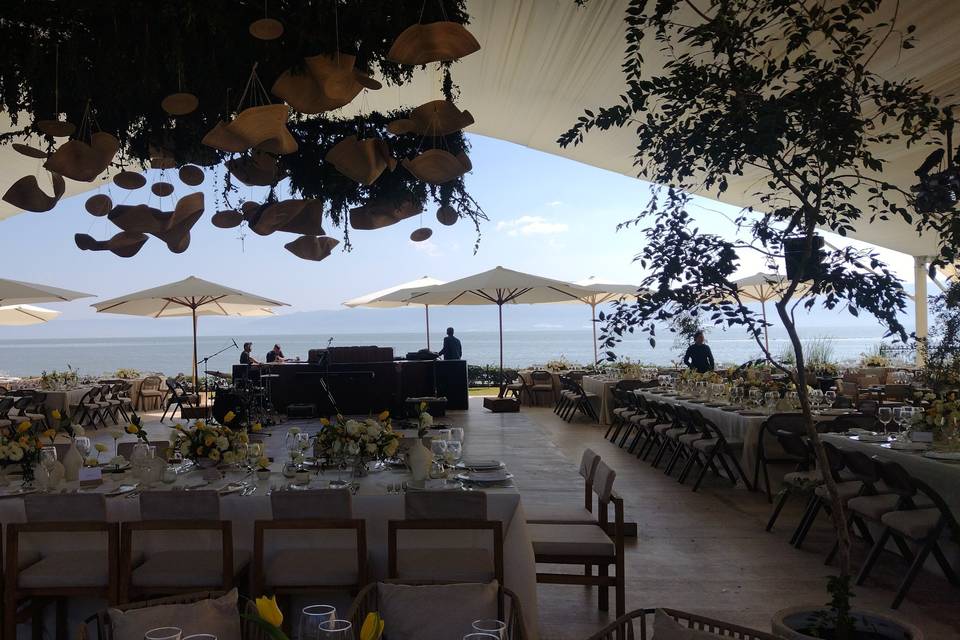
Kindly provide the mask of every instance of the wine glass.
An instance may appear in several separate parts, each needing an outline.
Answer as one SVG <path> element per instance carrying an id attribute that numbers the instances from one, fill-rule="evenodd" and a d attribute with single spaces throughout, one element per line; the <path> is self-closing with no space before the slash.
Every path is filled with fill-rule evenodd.
<path id="1" fill-rule="evenodd" d="M 892 407 L 892 425 L 899 433 L 902 429 L 903 421 L 903 407 Z"/>
<path id="2" fill-rule="evenodd" d="M 507 631 L 507 627 L 504 622 L 496 619 L 482 619 L 473 621 L 472 628 L 475 632 L 487 634 L 500 639 L 505 640 Z"/>
<path id="3" fill-rule="evenodd" d="M 824 398 L 826 402 L 832 410 L 837 398 L 837 394 L 836 391 L 831 389 L 824 393 Z"/>
<path id="4" fill-rule="evenodd" d="M 256 442 L 252 442 L 248 444 L 247 451 L 247 456 L 248 466 L 252 469 L 254 469 L 263 455 L 263 447 L 262 443 Z"/>
<path id="5" fill-rule="evenodd" d="M 159 627 L 146 631 L 144 635 L 144 640 L 181 640 L 182 630 L 176 627 Z"/>
<path id="6" fill-rule="evenodd" d="M 730 400 L 732 404 L 739 404 L 743 394 L 743 388 L 739 386 L 735 386 L 730 389 Z"/>
<path id="7" fill-rule="evenodd" d="M 760 389 L 755 387 L 751 387 L 749 391 L 748 396 L 750 404 L 759 407 L 761 397 L 762 397 Z"/>
<path id="8" fill-rule="evenodd" d="M 299 621 L 299 640 L 317 640 L 325 636 L 320 636 L 320 627 L 321 623 L 332 621 L 336 619 L 336 607 L 329 605 L 319 604 L 305 607 L 302 609 Z"/>
<path id="9" fill-rule="evenodd" d="M 786 398 L 791 408 L 795 410 L 799 407 L 799 395 L 797 391 L 790 391 L 786 393 Z"/>
<path id="10" fill-rule="evenodd" d="M 775 409 L 777 403 L 779 399 L 779 394 L 774 391 L 769 391 L 764 394 L 764 403 L 768 411 L 772 413 Z"/>
<path id="11" fill-rule="evenodd" d="M 450 429 L 451 435 L 450 441 L 454 441 L 462 443 L 464 441 L 465 433 L 464 429 L 459 427 L 454 427 Z"/>
<path id="12" fill-rule="evenodd" d="M 443 460 L 445 456 L 447 448 L 447 442 L 439 439 L 431 439 L 431 451 L 433 454 L 435 461 L 439 462 Z"/>
<path id="13" fill-rule="evenodd" d="M 319 633 L 318 638 L 322 640 L 328 639 L 337 640 L 346 640 L 352 638 L 352 626 L 350 622 L 346 620 L 333 619 L 320 623 L 319 628 Z"/>
<path id="14" fill-rule="evenodd" d="M 462 459 L 462 443 L 456 440 L 446 441 L 446 446 L 445 459 L 451 466 Z"/>
<path id="15" fill-rule="evenodd" d="M 181 637 L 181 640 L 218 640 L 217 636 L 213 634 L 203 633 L 193 634 Z"/>
<path id="16" fill-rule="evenodd" d="M 92 449 L 92 443 L 89 437 L 83 436 L 78 436 L 74 438 L 74 444 L 78 452 L 81 456 L 85 464 L 90 456 Z"/>
<path id="17" fill-rule="evenodd" d="M 478 632 L 473 632 L 463 636 L 463 640 L 500 640 L 500 636 L 488 633 Z"/>
<path id="18" fill-rule="evenodd" d="M 47 475 L 46 491 L 49 491 L 52 487 L 53 473 L 56 467 L 58 458 L 56 448 L 53 446 L 43 446 L 40 452 L 40 458 L 41 464 Z"/>
<path id="19" fill-rule="evenodd" d="M 890 407 L 880 407 L 877 412 L 877 416 L 878 420 L 883 426 L 883 431 L 886 432 L 887 430 L 887 425 L 891 422 L 892 418 L 892 411 Z"/>

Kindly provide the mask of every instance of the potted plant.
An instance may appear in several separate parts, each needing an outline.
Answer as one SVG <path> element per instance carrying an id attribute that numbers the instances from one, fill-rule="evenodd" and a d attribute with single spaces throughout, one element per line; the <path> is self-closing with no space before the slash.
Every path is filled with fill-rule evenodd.
<path id="1" fill-rule="evenodd" d="M 883 46 L 913 48 L 913 26 L 896 24 L 896 0 L 779 2 L 764 0 L 631 0 L 626 11 L 625 88 L 617 104 L 586 111 L 557 141 L 562 147 L 579 144 L 592 131 L 626 128 L 635 136 L 637 176 L 652 182 L 650 199 L 636 216 L 617 228 L 641 227 L 645 242 L 635 258 L 649 275 L 638 287 L 650 293 L 634 301 L 616 303 L 611 313 L 600 315 L 605 327 L 600 339 L 610 358 L 624 333 L 644 333 L 655 346 L 656 328 L 691 314 L 710 324 L 744 329 L 757 344 L 767 364 L 794 384 L 819 468 L 830 467 L 812 418 L 809 390 L 808 353 L 799 335 L 797 311 L 820 308 L 874 316 L 889 335 L 906 342 L 907 332 L 898 319 L 908 300 L 900 281 L 874 251 L 824 245 L 821 230 L 841 235 L 874 219 L 897 218 L 941 235 L 941 255 L 932 261 L 937 265 L 957 255 L 956 232 L 925 208 L 918 210 L 909 185 L 893 185 L 880 178 L 889 146 L 918 143 L 945 129 L 938 100 L 911 80 L 889 81 L 871 70 L 875 52 Z M 830 604 L 811 603 L 805 607 L 821 621 L 815 630 L 819 637 L 851 639 L 877 637 L 850 623 L 850 538 L 845 511 L 831 475 L 824 474 L 834 528 L 839 541 L 839 573 L 829 581 Z M 732 278 L 742 266 L 740 252 L 756 252 L 774 272 L 769 282 L 779 290 L 775 314 L 788 334 L 793 358 L 792 367 L 768 349 L 762 337 L 769 322 L 742 297 Z M 732 238 L 704 231 L 690 212 L 692 192 L 730 198 L 731 184 L 741 191 L 732 199 L 745 206 L 733 220 Z M 805 617 L 785 616 L 782 623 L 801 636 L 810 629 Z M 653 48 L 668 59 L 649 68 L 643 56 Z M 899 625 L 899 631 L 881 637 L 920 637 L 910 625 Z M 892 616 L 886 616 L 880 634 L 898 626 Z"/>

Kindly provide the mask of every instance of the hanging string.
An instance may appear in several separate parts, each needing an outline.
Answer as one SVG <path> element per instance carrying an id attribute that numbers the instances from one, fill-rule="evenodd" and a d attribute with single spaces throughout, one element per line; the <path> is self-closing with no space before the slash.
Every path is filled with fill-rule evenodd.
<path id="1" fill-rule="evenodd" d="M 59 42 L 55 46 L 55 100 L 54 119 L 59 120 Z"/>
<path id="2" fill-rule="evenodd" d="M 338 10 L 338 6 L 339 0 L 333 0 L 334 6 L 335 39 L 336 55 L 336 60 L 338 67 L 340 62 L 340 48 L 339 33 Z"/>

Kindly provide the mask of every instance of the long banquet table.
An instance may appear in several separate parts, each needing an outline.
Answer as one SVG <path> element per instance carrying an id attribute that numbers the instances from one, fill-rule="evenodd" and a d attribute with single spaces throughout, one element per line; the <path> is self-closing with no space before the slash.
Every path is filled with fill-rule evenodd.
<path id="1" fill-rule="evenodd" d="M 523 609 L 527 638 L 537 638 L 538 616 L 535 563 L 524 511 L 517 488 L 487 488 L 489 518 L 503 522 L 504 584 L 518 595 Z M 354 516 L 366 520 L 370 580 L 387 578 L 387 521 L 404 517 L 403 494 L 387 494 L 387 485 L 411 480 L 406 472 L 384 470 L 353 480 L 359 487 L 353 499 Z M 212 482 L 207 488 L 220 489 L 232 482 L 244 479 L 256 487 L 255 493 L 248 495 L 231 494 L 220 496 L 221 518 L 232 521 L 235 549 L 252 553 L 254 521 L 271 519 L 270 490 L 283 490 L 291 482 L 280 474 L 282 456 L 278 454 L 272 468 L 274 472 L 268 482 L 258 482 L 244 470 L 228 471 L 221 480 Z M 456 532 L 424 532 L 412 540 L 404 536 L 400 547 L 452 547 L 457 548 L 489 546 L 489 534 Z M 299 533 L 277 538 L 279 544 L 288 549 L 309 548 L 323 545 L 335 548 L 352 547 L 351 533 L 339 538 L 327 531 L 317 537 Z M 121 495 L 107 498 L 107 520 L 117 522 L 140 520 L 139 498 Z M 23 498 L 11 497 L 0 500 L 0 523 L 23 522 L 25 518 Z M 181 543 L 166 533 L 139 536 L 138 543 L 146 551 L 177 549 Z M 156 485 L 152 489 L 176 491 L 196 487 L 202 483 L 202 473 L 196 469 L 179 474 L 173 485 Z M 128 474 L 105 474 L 105 484 L 88 492 L 109 493 L 121 484 L 133 482 Z M 324 488 L 330 480 L 337 479 L 336 471 L 329 471 L 311 476 L 311 488 Z M 79 535 L 72 535 L 66 548 L 80 552 L 97 544 L 94 540 L 83 541 Z M 213 551 L 220 548 L 216 539 L 204 540 L 193 533 L 190 545 L 200 542 Z M 266 438 L 269 452 L 282 444 L 282 431 Z M 77 483 L 68 483 L 63 491 L 77 491 Z M 30 545 L 25 541 L 22 553 L 30 553 Z"/>

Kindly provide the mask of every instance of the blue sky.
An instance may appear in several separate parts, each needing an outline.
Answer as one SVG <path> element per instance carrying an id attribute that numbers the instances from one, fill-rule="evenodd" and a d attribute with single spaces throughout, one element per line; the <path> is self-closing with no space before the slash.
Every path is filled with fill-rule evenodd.
<path id="1" fill-rule="evenodd" d="M 467 178 L 469 190 L 491 218 L 483 227 L 479 253 L 473 256 L 474 228 L 462 221 L 452 228 L 439 225 L 434 218 L 435 205 L 428 205 L 422 223 L 435 229 L 433 237 L 425 243 L 410 243 L 407 235 L 422 224 L 416 217 L 380 231 L 352 232 L 353 252 L 338 251 L 320 263 L 299 260 L 282 247 L 293 237 L 281 232 L 265 238 L 248 232 L 242 250 L 237 230 L 220 230 L 210 224 L 219 183 L 207 182 L 207 212 L 194 228 L 190 249 L 179 255 L 169 253 L 164 244 L 152 238 L 135 258 L 121 259 L 107 253 L 81 252 L 74 246 L 73 233 L 88 233 L 101 240 L 117 231 L 103 218 L 95 218 L 82 209 L 86 194 L 64 201 L 53 211 L 42 214 L 23 213 L 2 222 L 4 277 L 50 284 L 85 291 L 107 298 L 194 275 L 288 302 L 293 306 L 285 312 L 337 309 L 343 300 L 427 274 L 447 281 L 499 265 L 555 278 L 573 280 L 592 275 L 622 282 L 639 281 L 643 271 L 631 261 L 642 240 L 639 230 L 615 231 L 616 223 L 632 217 L 648 199 L 647 183 L 510 143 L 471 135 L 473 171 Z M 734 228 L 725 216 L 735 216 L 735 209 L 703 200 L 706 206 L 699 215 L 702 230 L 732 234 Z M 49 306 L 65 312 L 59 322 L 93 317 L 91 299 Z M 912 278 L 912 259 L 889 250 L 880 253 L 908 283 Z M 743 276 L 763 269 L 759 258 L 744 256 Z M 19 329 L 16 336 L 30 335 Z M 340 237 L 338 229 L 327 232 Z M 835 239 L 841 245 L 850 241 Z"/>

